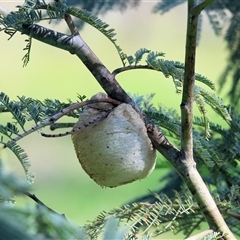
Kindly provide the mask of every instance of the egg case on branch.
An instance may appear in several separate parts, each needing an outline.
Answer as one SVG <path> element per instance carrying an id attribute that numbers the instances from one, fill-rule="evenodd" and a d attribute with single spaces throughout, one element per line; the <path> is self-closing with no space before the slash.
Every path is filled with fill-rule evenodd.
<path id="1" fill-rule="evenodd" d="M 79 120 L 74 127 L 75 128 L 81 129 L 72 135 L 72 139 L 77 157 L 84 170 L 95 182 L 101 186 L 110 187 L 114 187 L 132 182 L 136 180 L 145 178 L 153 171 L 156 161 L 156 151 L 153 147 L 151 142 L 147 134 L 147 130 L 143 121 L 131 105 L 123 103 L 116 107 L 109 103 L 100 102 L 92 104 L 85 108 L 79 118 Z M 106 111 L 110 111 L 107 117 L 85 128 L 83 127 L 98 118 L 104 113 L 106 114 Z M 98 93 L 90 99 L 98 99 L 105 98 L 108 96 L 103 93 Z"/>

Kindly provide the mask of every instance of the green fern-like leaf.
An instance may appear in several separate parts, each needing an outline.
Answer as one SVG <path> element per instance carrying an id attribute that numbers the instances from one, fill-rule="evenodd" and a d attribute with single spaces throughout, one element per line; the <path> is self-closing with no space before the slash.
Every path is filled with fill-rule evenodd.
<path id="1" fill-rule="evenodd" d="M 134 57 L 130 55 L 131 56 L 127 56 L 127 58 L 126 58 L 128 62 L 129 65 L 132 65 L 134 61 Z"/>
<path id="2" fill-rule="evenodd" d="M 47 4 L 45 3 L 39 6 L 41 9 L 43 6 L 47 6 L 46 9 L 47 14 L 50 20 L 50 21 L 54 19 L 60 20 L 60 19 L 64 18 L 64 14 L 66 13 L 67 7 L 65 3 L 63 6 L 61 2 L 65 2 L 65 0 L 60 2 L 59 1 L 55 1 L 50 4 L 45 5 Z"/>
<path id="3" fill-rule="evenodd" d="M 101 20 L 97 17 L 93 15 L 89 12 L 85 10 L 79 9 L 72 7 L 71 7 L 67 9 L 66 12 L 77 18 L 82 20 L 89 24 L 95 28 L 107 37 L 114 45 L 117 50 L 117 51 L 124 66 L 125 66 L 125 63 L 126 55 L 122 50 L 116 43 L 116 39 L 114 38 L 116 34 L 114 29 L 110 28 L 109 30 L 109 24 L 106 23 Z"/>
<path id="4" fill-rule="evenodd" d="M 161 53 L 157 54 L 158 53 L 151 53 L 153 52 L 149 53 L 146 61 L 149 66 L 158 71 L 161 71 L 167 79 L 170 75 L 172 77 L 176 90 L 177 93 L 180 93 L 181 91 L 182 84 L 181 83 L 183 80 L 184 72 L 184 68 L 183 70 L 182 65 L 179 64 L 179 62 L 170 61 L 162 59 L 158 59 L 159 56 L 161 56 Z"/>
<path id="5" fill-rule="evenodd" d="M 168 62 L 167 62 L 162 59 L 158 59 L 155 61 L 156 65 L 154 65 L 158 67 L 157 68 L 156 70 L 160 70 L 164 75 L 167 79 L 170 75 L 171 75 Z"/>
<path id="6" fill-rule="evenodd" d="M 131 65 L 134 63 L 134 66 L 137 66 L 138 64 L 142 59 L 144 54 L 148 53 L 151 51 L 145 48 L 142 48 L 138 50 L 134 55 L 134 56 L 129 55 L 128 57 L 127 55 L 127 59 L 130 66 Z"/>
<path id="7" fill-rule="evenodd" d="M 200 136 L 196 133 L 194 133 L 194 153 L 195 153 L 198 160 L 198 163 L 204 163 L 207 167 L 208 169 L 212 169 L 215 165 L 214 161 L 213 160 L 209 151 L 209 144 L 206 144 L 201 136 Z"/>
<path id="8" fill-rule="evenodd" d="M 55 1 L 50 4 L 48 4 L 43 0 L 27 0 L 20 6 L 18 6 L 19 10 L 19 13 L 24 14 L 33 22 L 38 22 L 42 20 L 51 20 L 55 19 L 59 20 L 63 18 L 67 8 L 67 1 L 65 0 L 59 1 Z M 44 9 L 47 13 L 43 16 L 41 9 Z"/>
<path id="9" fill-rule="evenodd" d="M 210 122 L 210 127 L 211 131 L 216 132 L 214 133 L 218 133 L 223 137 L 227 137 L 226 131 L 223 127 L 218 124 L 217 124 Z"/>
<path id="10" fill-rule="evenodd" d="M 66 13 L 67 7 L 67 0 L 62 0 L 55 3 L 61 5 L 59 6 L 61 17 L 64 18 L 64 14 Z"/>
<path id="11" fill-rule="evenodd" d="M 204 120 L 205 134 L 205 138 L 208 139 L 210 137 L 211 133 L 209 123 L 209 119 L 207 115 L 206 105 L 204 100 L 202 96 L 201 96 L 199 92 L 195 91 L 194 94 L 194 99 L 200 112 L 202 115 Z M 194 89 L 196 89 L 195 87 Z"/>
<path id="12" fill-rule="evenodd" d="M 9 100 L 9 98 L 5 93 L 1 92 L 0 95 L 0 101 L 8 111 L 12 114 L 14 118 L 22 128 L 24 131 L 24 125 L 26 121 L 25 117 L 24 117 L 19 108 L 17 104 Z"/>
<path id="13" fill-rule="evenodd" d="M 175 110 L 171 109 L 168 109 L 162 106 L 161 106 L 157 109 L 151 102 L 155 94 L 153 93 L 145 96 L 141 96 L 137 94 L 133 95 L 131 95 L 131 97 L 134 101 L 143 111 L 146 116 L 150 119 L 157 125 L 162 128 L 168 131 L 176 137 L 174 138 L 179 138 L 180 136 L 180 117 Z"/>
<path id="14" fill-rule="evenodd" d="M 129 226 L 119 227 L 119 220 L 117 218 L 111 217 L 106 221 L 104 228 L 104 233 L 103 240 L 107 240 L 114 239 L 124 240 L 124 235 L 125 237 L 127 233 L 129 229 Z"/>
<path id="15" fill-rule="evenodd" d="M 167 130 L 175 135 L 175 137 L 180 137 L 180 131 L 181 133 L 180 124 L 179 120 L 171 118 L 164 114 L 160 112 L 154 111 L 156 112 L 149 112 L 145 111 L 145 113 L 148 117 L 154 121 L 156 125 Z"/>
<path id="16" fill-rule="evenodd" d="M 152 102 L 153 96 L 154 98 L 155 93 L 151 93 L 146 95 L 147 96 L 143 96 L 138 94 L 134 94 L 128 93 L 136 104 L 138 106 L 144 111 L 147 112 L 153 112 L 157 111 L 155 107 Z"/>
<path id="17" fill-rule="evenodd" d="M 10 136 L 13 134 L 18 135 L 19 133 L 19 131 L 17 127 L 15 127 L 17 126 L 13 124 L 8 122 L 6 128 L 9 133 L 10 131 Z"/>
<path id="18" fill-rule="evenodd" d="M 201 75 L 202 74 L 195 73 L 195 79 L 200 82 L 201 82 L 210 88 L 210 89 L 215 90 L 216 90 L 215 88 L 215 84 L 210 80 L 206 77 Z"/>
<path id="19" fill-rule="evenodd" d="M 26 50 L 27 51 L 25 55 L 24 55 L 22 59 L 23 61 L 23 67 L 27 66 L 28 63 L 30 59 L 30 54 L 32 43 L 32 38 L 30 37 L 24 41 L 28 42 L 27 43 L 26 47 L 22 50 Z"/>
<path id="20" fill-rule="evenodd" d="M 59 100 L 55 99 L 56 100 L 49 99 L 45 99 L 43 102 L 44 110 L 45 108 L 44 113 L 45 117 L 43 118 L 45 119 L 54 115 L 57 113 L 61 112 L 61 110 L 67 107 L 72 104 L 72 101 L 69 101 L 69 103 L 61 102 Z M 81 112 L 81 109 L 76 109 L 67 115 L 68 117 L 72 117 L 77 118 L 79 117 L 79 113 Z"/>
<path id="21" fill-rule="evenodd" d="M 220 36 L 223 29 L 223 23 L 222 25 L 223 19 L 220 19 L 225 16 L 221 14 L 219 14 L 219 12 L 212 11 L 207 8 L 206 7 L 205 12 L 207 15 L 210 22 L 210 24 L 212 28 L 217 36 Z M 226 15 L 224 20 L 227 21 L 226 17 Z"/>
<path id="22" fill-rule="evenodd" d="M 205 100 L 207 104 L 211 106 L 213 110 L 227 122 L 230 123 L 231 119 L 231 117 L 228 112 L 226 108 L 221 99 L 216 96 L 216 95 L 211 93 L 204 89 L 198 86 L 195 86 L 195 87 L 197 90 Z"/>
<path id="23" fill-rule="evenodd" d="M 4 31 L 7 35 L 9 35 L 8 41 L 9 40 L 14 36 L 14 35 L 17 31 L 17 30 L 13 28 L 8 26 L 5 22 L 5 18 L 3 18 L 0 14 L 0 31 Z"/>
<path id="24" fill-rule="evenodd" d="M 27 14 L 25 15 L 29 18 L 27 19 L 31 19 L 32 23 L 34 22 L 38 22 L 43 19 L 42 16 L 41 11 L 37 10 L 37 7 L 41 4 L 46 4 L 44 0 L 37 0 L 39 1 L 33 0 L 25 0 L 25 2 L 20 6 L 21 5 L 16 6 L 19 8 L 19 13 L 22 14 Z"/>
<path id="25" fill-rule="evenodd" d="M 164 60 L 162 59 L 158 59 L 157 62 L 157 64 L 164 75 L 166 77 L 172 76 L 175 79 L 177 79 L 182 82 L 184 73 L 182 68 L 177 68 L 174 61 Z"/>
<path id="26" fill-rule="evenodd" d="M 35 100 L 31 98 L 27 98 L 23 96 L 22 97 L 18 97 L 18 98 L 20 101 L 24 110 L 23 109 L 23 113 L 26 117 L 28 121 L 30 121 L 32 120 L 37 124 L 41 121 L 43 120 L 43 115 L 45 108 L 44 104 L 41 102 L 37 100 Z"/>
<path id="27" fill-rule="evenodd" d="M 164 54 L 160 52 L 150 52 L 147 57 L 146 61 L 149 66 L 158 71 L 161 71 L 167 79 L 170 76 L 172 76 L 176 89 L 176 92 L 179 93 L 180 91 L 181 85 L 182 80 L 183 82 L 184 74 L 184 68 L 185 70 L 184 64 L 177 61 L 172 61 L 161 59 L 158 58 L 164 56 Z M 196 81 L 202 82 L 203 83 L 207 86 L 213 90 L 215 90 L 215 86 L 213 82 L 200 74 L 196 73 L 195 76 Z"/>
<path id="28" fill-rule="evenodd" d="M 29 24 L 33 23 L 33 21 L 39 20 L 40 16 L 39 16 L 38 12 L 28 9 L 30 8 L 24 9 L 20 8 L 19 12 L 13 12 L 9 13 L 7 17 L 3 18 L 0 18 L 0 25 L 4 25 L 4 28 L 1 28 L 0 31 L 4 30 L 4 32 L 10 36 L 9 39 L 11 39 L 17 31 L 20 27 L 21 29 L 22 24 Z M 30 57 L 31 43 L 32 45 L 31 37 L 30 37 L 24 41 L 28 42 L 27 43 L 26 48 L 22 49 L 27 51 L 25 55 L 24 55 L 22 59 L 23 61 L 23 66 L 26 66 L 29 61 Z M 33 1 L 28 1 L 31 2 Z"/>
<path id="29" fill-rule="evenodd" d="M 18 135 L 19 131 L 17 127 L 13 124 L 8 122 L 6 126 L 0 125 L 0 133 L 1 133 L 11 139 L 12 134 Z"/>
<path id="30" fill-rule="evenodd" d="M 121 208 L 111 210 L 110 212 L 102 212 L 92 223 L 85 226 L 86 231 L 92 239 L 97 239 L 103 228 L 105 222 L 112 216 L 120 220 L 119 223 L 127 221 L 130 227 L 129 232 L 125 235 L 125 239 L 136 239 L 136 236 L 139 231 L 143 233 L 147 231 L 157 236 L 164 232 L 172 230 L 176 226 L 180 226 L 179 221 L 182 221 L 184 215 L 190 215 L 191 213 L 192 219 L 190 220 L 194 221 L 196 210 L 197 209 L 193 210 L 194 204 L 190 194 L 189 196 L 184 198 L 176 192 L 175 194 L 175 198 L 171 199 L 164 195 L 158 196 L 160 195 L 155 194 L 156 200 L 155 204 L 143 203 L 134 203 L 122 206 Z"/>
<path id="31" fill-rule="evenodd" d="M 11 133 L 9 133 L 7 126 L 0 125 L 0 133 L 1 133 L 9 138 L 11 138 Z M 10 124 L 9 122 L 8 124 Z"/>
<path id="32" fill-rule="evenodd" d="M 5 147 L 9 148 L 15 155 L 18 159 L 20 162 L 26 174 L 28 174 L 28 170 L 30 166 L 30 164 L 28 160 L 28 157 L 24 150 L 18 145 L 13 141 L 9 141 L 9 142 L 5 144 Z"/>
<path id="33" fill-rule="evenodd" d="M 153 62 L 159 57 L 164 57 L 165 55 L 165 53 L 161 52 L 155 52 L 151 51 L 147 56 L 146 62 L 148 63 L 152 63 Z"/>
<path id="34" fill-rule="evenodd" d="M 134 60 L 135 67 L 142 59 L 143 55 L 150 52 L 151 51 L 145 48 L 142 48 L 138 50 L 135 54 L 135 62 Z"/>
<path id="35" fill-rule="evenodd" d="M 115 48 L 116 48 L 121 60 L 123 64 L 124 67 L 126 64 L 127 55 L 123 52 L 122 48 L 118 45 L 114 44 Z"/>
<path id="36" fill-rule="evenodd" d="M 32 23 L 32 19 L 30 17 L 28 13 L 19 11 L 20 12 L 10 12 L 3 20 L 6 27 L 6 29 L 10 29 L 14 28 L 16 30 L 21 29 L 23 23 L 24 24 L 30 24 Z"/>

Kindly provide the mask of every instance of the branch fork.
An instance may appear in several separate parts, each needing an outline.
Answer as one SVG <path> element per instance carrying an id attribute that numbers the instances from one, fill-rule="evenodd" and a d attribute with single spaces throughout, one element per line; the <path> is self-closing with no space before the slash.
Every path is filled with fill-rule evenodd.
<path id="1" fill-rule="evenodd" d="M 185 62 L 185 74 L 181 107 L 182 132 L 181 141 L 181 150 L 179 150 L 171 144 L 159 129 L 153 125 L 149 125 L 149 121 L 140 111 L 133 101 L 116 80 L 115 76 L 118 72 L 109 73 L 109 71 L 97 57 L 84 41 L 76 28 L 69 14 L 65 14 L 65 19 L 72 34 L 71 36 L 54 31 L 35 24 L 26 27 L 23 25 L 19 31 L 49 45 L 57 47 L 61 49 L 66 50 L 73 54 L 76 54 L 89 70 L 98 82 L 110 97 L 120 102 L 131 104 L 144 120 L 148 129 L 148 133 L 153 145 L 173 166 L 183 179 L 193 195 L 208 223 L 210 228 L 215 231 L 219 231 L 224 234 L 224 239 L 236 239 L 226 224 L 213 199 L 196 168 L 196 164 L 193 158 L 192 118 L 192 111 L 193 91 L 195 76 L 195 63 L 196 37 L 198 16 L 203 9 L 213 2 L 213 0 L 206 0 L 197 5 L 195 0 L 188 0 L 188 13 L 187 36 Z M 54 116 L 51 120 L 47 121 L 25 134 L 26 135 L 40 128 L 51 124 L 65 113 L 61 112 L 58 116 Z M 0 6 L 0 12 L 3 17 L 7 17 L 7 11 Z M 17 137 L 15 141 L 20 140 Z"/>

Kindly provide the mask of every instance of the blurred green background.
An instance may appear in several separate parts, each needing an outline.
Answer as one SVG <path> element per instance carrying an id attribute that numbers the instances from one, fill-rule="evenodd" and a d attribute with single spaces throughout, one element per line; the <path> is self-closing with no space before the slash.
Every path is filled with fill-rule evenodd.
<path id="1" fill-rule="evenodd" d="M 28 153 L 31 164 L 30 171 L 36 174 L 33 193 L 49 207 L 60 213 L 64 213 L 69 220 L 81 225 L 93 219 L 103 210 L 108 211 L 140 196 L 147 194 L 149 190 L 153 191 L 164 185 L 158 179 L 166 173 L 166 169 L 157 169 L 146 179 L 123 186 L 110 189 L 102 188 L 89 178 L 82 169 L 75 155 L 71 141 L 69 136 L 62 138 L 46 139 L 35 133 L 18 142 Z M 0 43 L 0 71 L 1 75 L 0 90 L 9 95 L 11 99 L 15 99 L 19 96 L 25 96 L 43 100 L 47 98 L 64 101 L 77 99 L 77 94 L 83 94 L 89 97 L 102 90 L 100 86 L 76 56 L 61 50 L 33 40 L 30 62 L 27 67 L 23 68 L 21 60 L 24 54 L 25 41 L 26 37 L 18 33 L 11 40 L 7 41 L 8 36 L 1 32 Z M 111 11 L 100 18 L 117 31 L 117 42 L 122 48 L 124 52 L 130 55 L 142 47 L 157 51 L 166 52 L 166 59 L 184 62 L 186 22 L 186 4 L 182 4 L 165 15 L 153 14 L 152 9 L 155 3 L 154 1 L 142 1 L 138 8 L 123 12 Z M 174 86 L 171 79 L 165 79 L 161 73 L 144 70 L 124 72 L 116 77 L 125 90 L 133 94 L 137 93 L 143 95 L 155 92 L 154 104 L 162 104 L 179 110 L 181 96 L 176 94 Z M 215 36 L 205 15 L 203 13 L 203 24 L 202 35 L 197 52 L 196 71 L 206 76 L 216 83 L 226 63 L 227 53 L 223 39 Z M 88 25 L 81 31 L 82 36 L 100 59 L 110 71 L 121 66 L 121 62 L 112 44 L 96 30 Z M 9 151 L 5 150 L 1 154 L 7 168 L 21 176 L 25 175 L 18 161 Z M 45 21 L 44 26 L 68 33 L 67 25 L 63 22 L 57 25 L 50 25 Z M 15 5 L 22 1 L 14 2 L 5 1 L 0 4 L 13 11 Z M 26 199 L 18 198 L 18 204 L 25 204 Z M 214 121 L 215 115 L 209 111 L 209 116 Z M 6 117 L 0 116 L 0 122 L 5 121 Z"/>

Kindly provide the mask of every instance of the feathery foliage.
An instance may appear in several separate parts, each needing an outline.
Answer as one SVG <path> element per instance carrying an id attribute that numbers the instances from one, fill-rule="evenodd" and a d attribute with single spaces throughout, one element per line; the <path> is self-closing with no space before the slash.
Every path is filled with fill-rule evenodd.
<path id="1" fill-rule="evenodd" d="M 31 98 L 22 97 L 18 97 L 19 101 L 11 101 L 5 93 L 1 92 L 0 95 L 0 114 L 9 113 L 13 116 L 13 122 L 7 122 L 6 125 L 0 124 L 0 135 L 1 139 L 0 142 L 3 146 L 3 148 L 7 148 L 11 150 L 17 158 L 21 164 L 26 174 L 27 178 L 29 182 L 33 182 L 34 176 L 29 170 L 30 165 L 28 157 L 26 153 L 16 142 L 31 133 L 38 130 L 39 128 L 35 128 L 33 127 L 28 130 L 25 129 L 27 122 L 33 122 L 35 126 L 38 126 L 47 119 L 51 118 L 54 114 L 58 113 L 63 109 L 67 107 L 73 103 L 69 99 L 69 103 L 63 103 L 58 100 L 53 100 L 47 99 L 42 102 L 39 100 L 35 100 Z M 78 118 L 79 114 L 82 110 L 77 109 L 68 114 L 68 117 Z M 81 102 L 86 96 L 77 96 Z"/>
<path id="2" fill-rule="evenodd" d="M 188 191 L 181 191 L 181 193 L 176 192 L 172 200 L 164 194 L 159 195 L 153 194 L 155 200 L 154 204 L 144 203 L 134 203 L 122 206 L 121 208 L 114 209 L 109 212 L 103 212 L 92 222 L 84 226 L 91 239 L 97 239 L 102 232 L 106 221 L 114 216 L 115 218 L 119 219 L 118 226 L 125 226 L 125 237 L 119 239 L 138 239 L 145 234 L 148 236 L 155 238 L 161 238 L 161 234 L 169 231 L 173 231 L 176 233 L 183 232 L 186 237 L 191 235 L 194 230 L 200 227 L 200 225 L 204 220 L 199 208 L 196 204 Z M 216 233 L 210 236 L 220 235 Z M 235 190 L 233 194 L 237 194 Z M 126 228 L 130 229 L 126 232 Z M 206 239 L 212 239 L 211 237 Z M 113 231 L 114 227 L 111 231 Z"/>
<path id="3" fill-rule="evenodd" d="M 169 78 L 171 75 L 176 91 L 176 93 L 181 93 L 182 84 L 184 76 L 184 71 L 185 67 L 184 64 L 177 61 L 173 61 L 165 60 L 160 57 L 164 57 L 166 55 L 162 52 L 157 52 L 151 51 L 145 48 L 140 48 L 133 56 L 129 54 L 126 58 L 128 62 L 129 66 L 124 65 L 125 69 L 124 67 L 120 70 L 118 69 L 114 71 L 114 72 L 118 73 L 129 69 L 136 69 L 140 68 L 145 69 L 151 69 L 162 72 L 162 74 L 166 77 L 164 78 Z M 197 81 L 202 83 L 209 87 L 211 90 L 215 90 L 215 86 L 213 82 L 206 77 L 201 75 L 201 74 L 196 73 L 195 78 Z M 143 61 L 143 56 L 145 55 L 146 56 L 145 63 L 146 61 L 147 65 L 141 65 L 140 62 Z"/>
<path id="4" fill-rule="evenodd" d="M 172 1 L 164 0 L 160 2 L 155 5 L 153 11 L 156 12 L 160 12 L 162 14 L 169 11 L 170 10 L 175 7 L 187 1 L 185 0 L 178 0 Z"/>
<path id="5" fill-rule="evenodd" d="M 240 42 L 240 37 L 239 33 L 240 23 L 239 19 L 240 7 L 240 2 L 238 1 L 233 2 L 229 0 L 215 0 L 208 8 L 204 9 L 204 13 L 206 13 L 206 15 L 214 32 L 218 36 L 223 36 L 224 40 L 226 41 L 229 52 L 229 57 L 225 68 L 220 76 L 219 81 L 220 90 L 223 90 L 229 81 L 231 82 L 231 87 L 228 95 L 232 103 L 239 104 L 239 100 L 240 84 L 239 80 L 240 72 L 239 64 L 240 54 L 239 50 Z M 155 5 L 153 9 L 153 13 L 159 13 L 163 14 L 177 6 L 187 1 L 185 0 L 174 0 L 170 1 L 164 0 Z M 199 29 L 199 34 L 201 33 L 202 29 Z"/>
<path id="6" fill-rule="evenodd" d="M 113 43 L 116 49 L 123 64 L 124 66 L 126 56 L 122 51 L 122 49 L 116 43 L 116 39 L 114 38 L 116 34 L 114 29 L 112 28 L 109 29 L 109 24 L 108 24 L 104 22 L 94 15 L 93 15 L 89 12 L 85 10 L 74 8 L 72 7 L 67 9 L 67 13 L 79 19 L 80 19 L 94 27 L 104 35 Z"/>
<path id="7" fill-rule="evenodd" d="M 21 108 L 20 110 L 18 103 L 10 101 L 8 96 L 2 92 L 0 94 L 0 101 L 5 109 L 6 109 L 12 114 L 14 119 L 16 120 L 23 130 L 24 130 L 24 125 L 26 121 L 24 117 L 21 112 Z"/>
<path id="8" fill-rule="evenodd" d="M 20 162 L 22 164 L 23 168 L 27 175 L 27 177 L 30 181 L 31 182 L 32 182 L 32 178 L 33 176 L 31 173 L 29 176 L 28 170 L 30 166 L 28 159 L 28 157 L 24 150 L 18 145 L 14 142 L 12 141 L 7 143 L 6 142 L 5 147 L 9 148 L 12 152 L 13 152 Z"/>
<path id="9" fill-rule="evenodd" d="M 104 239 L 112 238 L 129 239 L 149 239 L 167 231 L 182 232 L 188 236 L 204 222 L 204 218 L 199 208 L 194 201 L 192 195 L 184 188 L 183 191 L 175 191 L 173 198 L 163 194 L 153 194 L 154 203 L 136 203 L 128 204 L 108 212 L 103 212 L 92 222 L 80 228 L 70 225 L 62 215 L 53 214 L 49 209 L 42 207 L 20 211 L 6 208 L 4 205 L 0 205 L 0 211 L 8 216 L 4 219 L 0 217 L 0 224 L 4 229 L 13 228 L 20 239 L 36 239 L 40 236 L 44 238 L 58 238 L 96 239 L 102 234 Z M 194 87 L 194 98 L 202 117 L 194 119 L 194 157 L 198 164 L 199 169 L 209 187 L 213 189 L 216 201 L 223 214 L 225 214 L 229 225 L 236 234 L 240 235 L 240 225 L 233 220 L 234 216 L 239 218 L 239 201 L 240 171 L 237 167 L 240 159 L 240 115 L 230 113 L 219 98 L 213 93 L 207 91 L 199 86 Z M 162 72 L 165 78 L 172 77 L 177 93 L 181 92 L 184 73 L 184 64 L 177 62 L 163 59 L 164 53 L 151 51 L 145 48 L 141 48 L 132 56 L 127 56 L 116 43 L 114 30 L 90 12 L 73 7 L 68 7 L 66 0 L 58 1 L 48 4 L 43 0 L 27 0 L 23 5 L 19 7 L 19 11 L 10 13 L 8 17 L 0 19 L 1 29 L 12 37 L 16 31 L 20 29 L 23 24 L 30 24 L 44 20 L 60 20 L 67 13 L 93 26 L 109 39 L 115 46 L 125 69 L 141 68 L 140 63 L 145 59 L 146 64 L 142 67 Z M 0 114 L 8 112 L 13 116 L 13 121 L 0 126 L 1 142 L 5 148 L 9 148 L 21 163 L 30 182 L 33 176 L 29 173 L 29 162 L 26 153 L 16 142 L 31 133 L 40 129 L 44 122 L 49 120 L 53 116 L 72 104 L 71 100 L 67 103 L 63 103 L 58 100 L 47 99 L 42 102 L 31 98 L 19 97 L 17 101 L 11 101 L 6 94 L 0 92 Z M 157 108 L 151 103 L 153 93 L 147 97 L 139 96 L 134 97 L 135 101 L 149 118 L 179 145 L 181 132 L 180 118 L 175 110 L 161 106 Z M 28 189 L 23 183 L 16 184 L 9 176 L 4 176 L 0 170 L 0 194 L 2 202 L 11 198 L 15 194 L 25 194 Z M 207 116 L 206 105 L 210 105 L 213 110 L 229 125 L 228 129 L 213 124 Z M 214 91 L 214 84 L 206 77 L 196 74 L 195 79 Z M 27 41 L 26 54 L 23 58 L 24 67 L 28 62 L 31 48 L 31 36 Z M 82 109 L 76 109 L 66 116 L 77 118 Z M 11 225 L 14 218 L 16 222 L 22 222 L 20 228 Z M 205 239 L 210 239 L 219 237 L 217 233 L 213 233 Z M 30 122 L 35 125 L 27 131 L 26 122 Z M 170 9 L 170 5 L 166 6 L 166 1 L 162 2 L 162 7 L 165 3 L 165 10 Z M 32 229 L 28 232 L 23 232 L 22 229 Z M 78 96 L 80 101 L 85 97 Z M 9 235 L 2 235 L 7 239 Z M 176 5 L 184 1 L 179 1 Z M 179 183 L 179 179 L 174 179 Z"/>
<path id="10" fill-rule="evenodd" d="M 232 78 L 232 86 L 229 95 L 231 97 L 231 101 L 238 103 L 239 83 L 238 85 L 239 71 L 239 55 L 237 50 L 239 45 L 239 38 L 236 29 L 239 29 L 240 20 L 238 20 L 239 4 L 235 2 L 234 8 L 230 1 L 216 0 L 209 7 L 204 10 L 216 35 L 224 35 L 225 40 L 230 51 L 228 63 L 220 78 L 219 82 L 222 90 L 228 76 Z M 51 6 L 44 10 L 50 11 L 45 15 L 45 19 L 62 18 L 65 11 L 66 13 L 68 6 L 69 8 L 78 9 L 76 6 L 80 7 L 95 16 L 104 13 L 113 9 L 116 10 L 124 10 L 130 7 L 135 7 L 140 3 L 137 0 L 128 2 L 124 1 L 116 1 L 114 0 L 109 3 L 105 1 L 95 2 L 84 1 L 80 2 L 75 0 L 69 1 L 67 7 L 66 1 L 53 2 L 50 4 L 44 3 L 46 1 L 26 0 L 24 4 L 19 9 L 26 9 L 32 20 L 37 21 L 40 19 L 44 19 L 42 11 L 34 11 L 41 6 Z M 156 4 L 153 8 L 153 12 L 163 14 L 175 7 L 187 1 L 186 0 L 164 1 Z M 115 45 L 122 61 L 125 62 L 126 54 L 124 54 L 119 46 Z M 9 26 L 5 30 L 11 37 L 17 31 Z M 85 22 L 80 17 L 77 25 L 81 28 Z M 200 37 L 201 28 L 198 30 Z M 223 31 L 226 27 L 226 33 Z M 51 10 L 52 6 L 55 10 Z"/>
<path id="11" fill-rule="evenodd" d="M 0 25 L 4 26 L 0 30 L 1 31 L 3 30 L 7 33 L 12 37 L 17 29 L 21 29 L 22 24 L 32 24 L 35 22 L 37 22 L 50 19 L 51 20 L 55 19 L 59 20 L 63 18 L 65 13 L 67 13 L 89 24 L 95 28 L 108 38 L 114 45 L 118 53 L 123 65 L 125 65 L 126 54 L 122 51 L 121 47 L 116 44 L 116 39 L 114 38 L 116 34 L 114 28 L 109 28 L 109 24 L 104 22 L 95 15 L 85 10 L 73 7 L 67 7 L 67 1 L 53 2 L 48 4 L 43 0 L 38 1 L 34 0 L 27 0 L 22 6 L 18 6 L 19 8 L 19 12 L 12 12 L 5 18 L 0 18 Z M 24 50 L 28 50 L 27 51 L 23 58 L 23 65 L 26 66 L 29 61 L 30 52 L 31 48 L 31 38 L 25 41 L 29 42 L 28 43 Z M 45 14 L 42 13 L 42 10 L 45 10 Z"/>
<path id="12" fill-rule="evenodd" d="M 211 93 L 204 89 L 198 86 L 195 86 L 195 91 L 198 91 L 204 99 L 207 104 L 211 106 L 213 110 L 227 122 L 230 123 L 231 119 L 231 118 L 228 112 L 221 99 L 216 96 L 215 94 Z"/>
<path id="13" fill-rule="evenodd" d="M 125 239 L 139 239 L 136 237 L 147 233 L 154 237 L 158 236 L 163 233 L 167 231 L 172 230 L 177 231 L 184 221 L 183 218 L 184 215 L 192 214 L 192 221 L 194 221 L 194 214 L 198 212 L 193 202 L 191 197 L 184 198 L 176 192 L 175 194 L 175 198 L 172 200 L 165 195 L 160 196 L 156 195 L 155 196 L 157 200 L 154 204 L 142 203 L 134 203 L 127 205 L 125 205 L 120 208 L 114 209 L 109 212 L 103 212 L 91 223 L 84 226 L 91 239 L 97 239 L 105 223 L 109 216 L 113 216 L 119 219 L 119 223 L 125 224 L 126 220 L 130 229 L 125 236 Z"/>
<path id="14" fill-rule="evenodd" d="M 30 37 L 24 41 L 28 42 L 27 43 L 27 44 L 25 48 L 22 50 L 26 50 L 27 51 L 25 55 L 24 55 L 22 59 L 24 68 L 26 65 L 27 67 L 27 65 L 30 60 L 30 54 L 32 43 L 32 38 Z"/>
<path id="15" fill-rule="evenodd" d="M 240 115 L 236 121 L 236 115 L 233 114 L 230 128 L 225 129 L 222 127 L 209 121 L 208 132 L 211 128 L 211 134 L 206 139 L 206 120 L 204 118 L 194 117 L 194 129 L 193 133 L 194 137 L 194 156 L 196 161 L 203 176 L 212 176 L 205 179 L 209 184 L 213 184 L 220 187 L 221 184 L 221 189 L 227 192 L 230 190 L 229 186 L 240 183 L 239 178 L 239 171 L 235 169 L 238 163 L 240 155 L 239 154 L 239 131 L 240 133 L 239 123 Z M 149 96 L 145 98 L 135 95 L 133 98 L 143 110 L 146 115 L 158 126 L 163 130 L 166 135 L 174 139 L 177 146 L 181 143 L 179 141 L 180 137 L 180 117 L 174 110 L 161 106 L 159 108 L 155 108 L 150 102 L 153 95 L 149 98 Z M 229 112 L 227 115 L 217 112 L 229 124 L 230 117 Z M 224 107 L 224 113 L 226 113 L 226 109 Z M 219 106 L 223 107 L 222 102 Z"/>
<path id="16" fill-rule="evenodd" d="M 38 1 L 28 0 L 22 7 L 21 5 L 19 12 L 14 14 L 13 16 L 18 15 L 31 14 L 27 17 L 33 21 L 39 21 L 46 18 L 41 18 L 40 10 L 46 10 L 46 13 L 50 19 L 60 19 L 63 17 L 62 13 L 63 11 L 73 16 L 86 22 L 91 25 L 97 29 L 109 39 L 115 46 L 118 52 L 124 67 L 126 64 L 125 59 L 131 67 L 132 63 L 137 68 L 144 55 L 146 56 L 146 62 L 148 67 L 158 71 L 161 71 L 167 79 L 171 75 L 177 93 L 181 92 L 182 83 L 184 74 L 184 64 L 178 62 L 166 60 L 159 58 L 164 56 L 164 53 L 160 52 L 154 52 L 149 50 L 145 48 L 140 49 L 132 56 L 127 56 L 118 45 L 116 45 L 115 33 L 113 29 L 108 29 L 109 25 L 103 22 L 98 18 L 87 11 L 71 7 L 68 8 L 65 1 L 63 3 L 57 2 L 51 3 L 53 4 L 48 4 L 43 1 Z M 224 113 L 224 107 L 221 108 L 220 101 L 210 94 L 203 90 L 196 88 L 195 93 L 195 99 L 199 109 L 204 118 L 205 122 L 205 133 L 207 139 L 210 135 L 209 124 L 209 120 L 206 114 L 205 103 L 209 104 L 226 117 L 226 113 Z M 214 89 L 214 84 L 208 79 L 200 74 L 196 74 L 196 80 L 203 83 L 212 89 Z M 29 59 L 31 45 L 31 41 L 24 50 L 28 51 L 24 58 L 24 64 L 25 66 Z M 20 24 L 15 22 L 14 24 L 7 24 L 7 25 L 11 27 L 15 24 Z M 6 24 L 5 20 L 4 24 Z"/>

